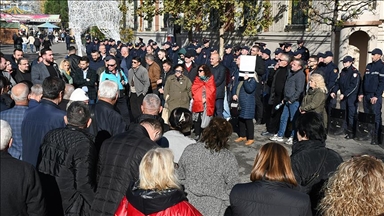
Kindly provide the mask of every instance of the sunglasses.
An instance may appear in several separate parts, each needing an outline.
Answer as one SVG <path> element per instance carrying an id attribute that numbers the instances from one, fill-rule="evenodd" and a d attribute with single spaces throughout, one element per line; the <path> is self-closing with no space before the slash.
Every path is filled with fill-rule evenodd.
<path id="1" fill-rule="evenodd" d="M 139 62 L 135 61 L 132 61 L 133 64 L 137 64 Z"/>
<path id="2" fill-rule="evenodd" d="M 203 69 L 199 69 L 198 72 L 204 72 L 204 70 Z"/>
<path id="3" fill-rule="evenodd" d="M 111 67 L 113 67 L 117 65 L 115 64 L 111 64 L 113 65 L 109 64 L 106 66 Z"/>
<path id="4" fill-rule="evenodd" d="M 175 70 L 175 72 L 183 73 L 182 72 L 184 71 L 180 70 Z"/>

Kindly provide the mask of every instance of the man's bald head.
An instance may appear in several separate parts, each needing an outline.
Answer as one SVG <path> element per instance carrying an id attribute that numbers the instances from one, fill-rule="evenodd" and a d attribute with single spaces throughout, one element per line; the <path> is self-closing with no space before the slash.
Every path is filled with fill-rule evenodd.
<path id="1" fill-rule="evenodd" d="M 125 57 L 129 55 L 128 47 L 122 47 L 121 50 L 121 55 Z"/>
<path id="2" fill-rule="evenodd" d="M 13 87 L 11 91 L 11 96 L 13 100 L 14 100 L 16 105 L 27 105 L 28 103 L 28 101 L 29 89 L 27 85 L 23 83 L 19 83 L 14 86 Z"/>
<path id="3" fill-rule="evenodd" d="M 220 57 L 218 53 L 212 53 L 210 58 L 210 62 L 212 66 L 217 66 L 220 62 Z"/>

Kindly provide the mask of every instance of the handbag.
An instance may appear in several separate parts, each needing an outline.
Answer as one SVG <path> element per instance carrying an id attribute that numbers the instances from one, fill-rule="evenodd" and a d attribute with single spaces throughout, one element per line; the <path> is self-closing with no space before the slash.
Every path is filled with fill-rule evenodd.
<path id="1" fill-rule="evenodd" d="M 208 116 L 207 113 L 206 105 L 204 103 L 204 110 L 201 117 L 201 128 L 205 128 L 209 125 L 210 121 L 212 118 L 212 116 Z"/>
<path id="2" fill-rule="evenodd" d="M 236 101 L 232 101 L 230 105 L 230 112 L 232 117 L 238 117 L 240 114 L 240 107 L 238 102 Z"/>

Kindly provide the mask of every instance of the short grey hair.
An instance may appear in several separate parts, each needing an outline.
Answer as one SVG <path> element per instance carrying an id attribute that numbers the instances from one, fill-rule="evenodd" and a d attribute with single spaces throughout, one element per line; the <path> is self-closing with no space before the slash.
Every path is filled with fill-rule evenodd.
<path id="1" fill-rule="evenodd" d="M 41 95 L 43 94 L 43 90 L 42 85 L 38 84 L 34 84 L 31 88 L 31 92 L 30 93 L 34 95 Z"/>
<path id="2" fill-rule="evenodd" d="M 75 90 L 74 86 L 70 84 L 66 84 L 65 87 L 63 98 L 64 99 L 69 100 L 71 95 L 74 91 Z"/>
<path id="3" fill-rule="evenodd" d="M 154 61 L 155 60 L 154 55 L 150 54 L 147 54 L 145 57 L 145 59 L 152 61 Z"/>
<path id="4" fill-rule="evenodd" d="M 152 93 L 148 94 L 144 97 L 142 105 L 145 106 L 143 107 L 150 110 L 154 110 L 159 111 L 161 105 L 161 101 L 158 95 L 154 94 L 155 93 Z"/>
<path id="5" fill-rule="evenodd" d="M 290 56 L 286 53 L 282 53 L 284 54 L 281 54 L 280 59 L 281 59 L 288 62 L 289 64 L 290 60 Z"/>
<path id="6" fill-rule="evenodd" d="M 110 47 L 109 53 L 116 55 L 117 54 L 117 50 L 116 49 L 112 47 L 111 49 Z"/>
<path id="7" fill-rule="evenodd" d="M 12 88 L 11 93 L 12 98 L 15 102 L 20 101 L 26 101 L 28 100 L 29 90 L 28 86 L 27 85 L 23 83 L 18 83 L 20 84 L 17 84 Z M 15 94 L 15 89 L 16 89 L 15 87 L 17 86 L 22 86 L 21 91 L 16 93 L 20 93 L 19 94 Z"/>
<path id="8" fill-rule="evenodd" d="M 118 87 L 117 83 L 109 80 L 105 80 L 100 83 L 99 90 L 99 95 L 97 96 L 110 99 L 114 99 L 116 96 L 118 92 Z"/>
<path id="9" fill-rule="evenodd" d="M 9 142 L 12 137 L 12 131 L 11 127 L 8 122 L 4 120 L 0 120 L 1 135 L 1 139 L 0 148 L 1 151 L 7 149 L 8 147 Z"/>

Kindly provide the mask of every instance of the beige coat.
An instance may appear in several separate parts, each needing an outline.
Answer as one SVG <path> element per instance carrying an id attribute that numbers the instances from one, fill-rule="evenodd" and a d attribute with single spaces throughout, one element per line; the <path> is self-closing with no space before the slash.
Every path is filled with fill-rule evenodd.
<path id="1" fill-rule="evenodd" d="M 166 103 L 170 112 L 174 109 L 178 107 L 183 107 L 188 109 L 190 105 L 190 101 L 192 97 L 191 88 L 192 84 L 189 78 L 184 76 L 179 77 L 181 78 L 177 82 L 177 77 L 174 75 L 170 75 L 167 79 L 164 89 L 164 95 L 166 99 L 168 94 L 169 95 L 168 100 L 167 98 Z"/>

